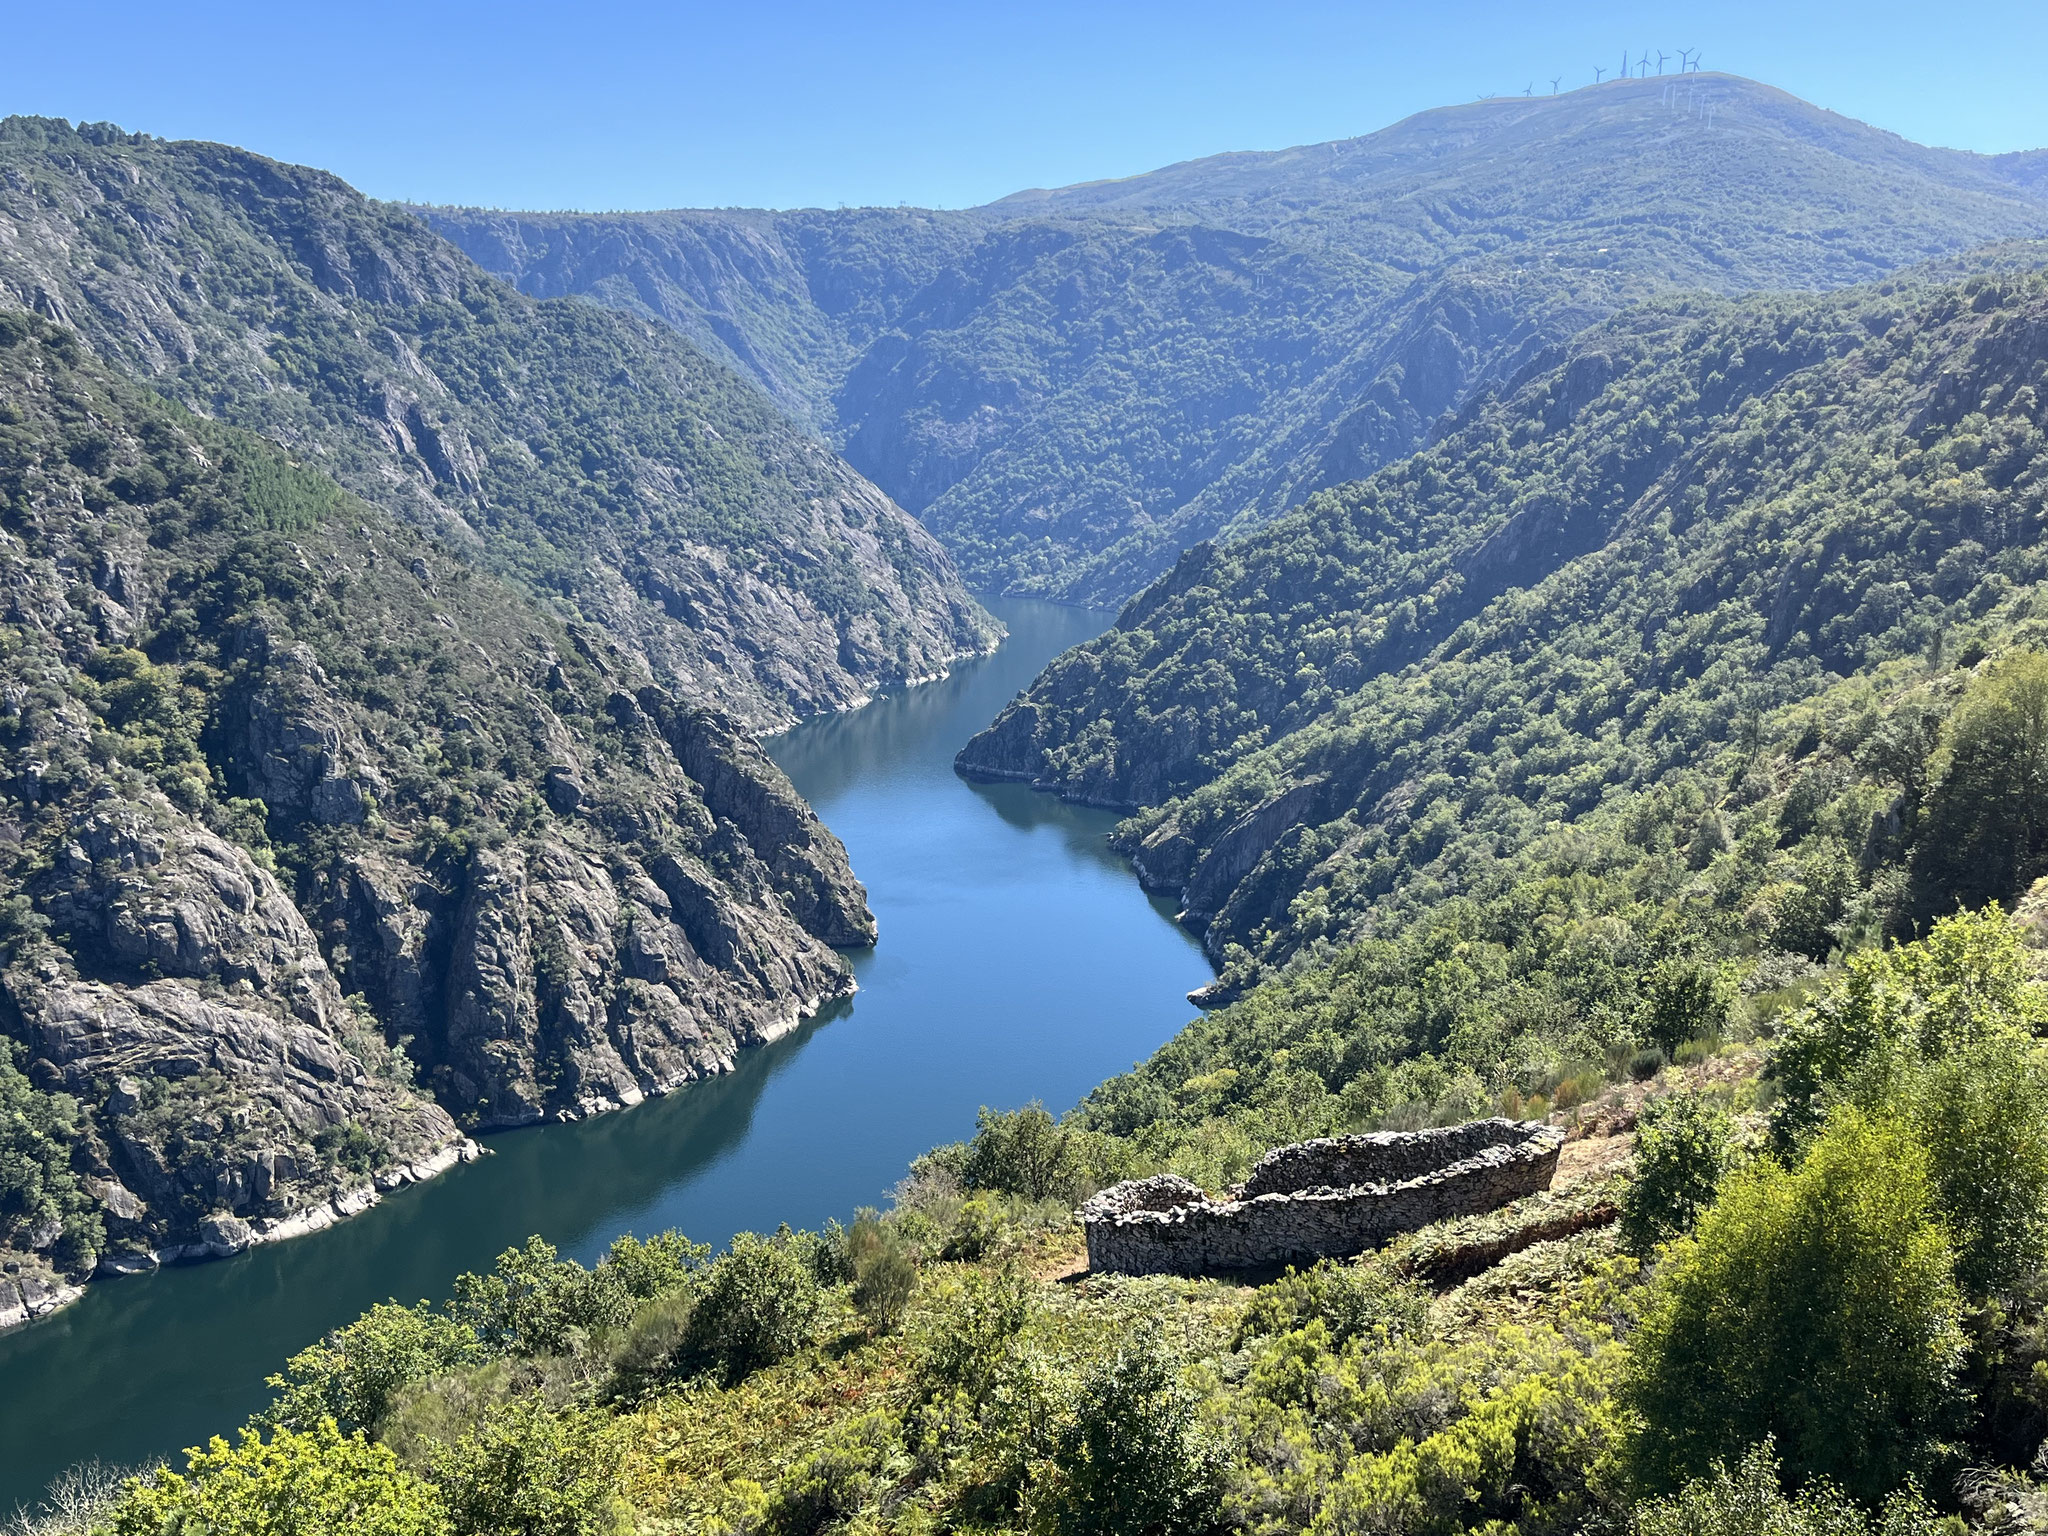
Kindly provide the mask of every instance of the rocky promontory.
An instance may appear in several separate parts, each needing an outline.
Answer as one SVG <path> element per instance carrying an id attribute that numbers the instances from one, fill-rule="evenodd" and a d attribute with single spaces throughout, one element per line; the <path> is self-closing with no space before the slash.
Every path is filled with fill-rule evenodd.
<path id="1" fill-rule="evenodd" d="M 88 1277 L 225 1254 L 324 1226 L 476 1153 L 472 1132 L 610 1110 L 715 1072 L 853 987 L 840 947 L 872 943 L 875 923 L 843 850 L 740 723 L 657 682 L 638 657 L 254 438 L 193 417 L 107 374 L 61 326 L 0 311 L 0 1105 L 21 1146 L 0 1189 L 0 1327 L 51 1310 Z"/>

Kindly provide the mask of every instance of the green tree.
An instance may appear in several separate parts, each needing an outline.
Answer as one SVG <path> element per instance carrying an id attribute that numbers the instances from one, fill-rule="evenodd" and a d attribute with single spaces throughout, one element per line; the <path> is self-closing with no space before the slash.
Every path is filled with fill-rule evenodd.
<path id="1" fill-rule="evenodd" d="M 1913 866 L 1915 908 L 1924 916 L 2011 899 L 2048 869 L 2048 656 L 2026 651 L 2003 661 L 1974 681 L 1953 715 L 1944 760 L 1939 759 Z"/>
<path id="2" fill-rule="evenodd" d="M 690 1321 L 686 1352 L 698 1364 L 717 1368 L 728 1381 L 736 1381 L 755 1370 L 783 1360 L 810 1342 L 822 1298 L 812 1267 L 793 1244 L 742 1232 L 713 1266 Z"/>
<path id="3" fill-rule="evenodd" d="M 1205 1530 L 1216 1522 L 1222 1483 L 1222 1458 L 1198 1426 L 1196 1396 L 1178 1380 L 1176 1362 L 1157 1336 L 1137 1341 L 1084 1374 L 1075 1394 L 1073 1416 L 1056 1435 L 1049 1468 L 1029 1500 L 1032 1528 L 1059 1536 L 1169 1536 Z"/>
<path id="4" fill-rule="evenodd" d="M 892 1333 L 901 1325 L 916 1291 L 918 1276 L 916 1261 L 907 1244 L 895 1232 L 872 1216 L 863 1216 L 848 1233 L 847 1248 L 853 1271 L 852 1300 L 875 1333 Z"/>
<path id="5" fill-rule="evenodd" d="M 479 1425 L 433 1456 L 432 1475 L 443 1494 L 457 1536 L 612 1536 L 632 1530 L 630 1514 L 615 1488 L 621 1449 L 619 1426 L 608 1415 L 588 1409 L 551 1410 L 540 1396 L 528 1393 L 494 1407 Z"/>
<path id="6" fill-rule="evenodd" d="M 1637 1126 L 1634 1171 L 1621 1203 L 1621 1234 L 1626 1245 L 1637 1254 L 1647 1256 L 1661 1243 L 1692 1230 L 1700 1213 L 1710 1205 L 1730 1159 L 1733 1125 L 1726 1108 L 1701 1094 L 1682 1093 L 1648 1103 Z"/>
<path id="7" fill-rule="evenodd" d="M 1060 1125 L 1041 1103 L 1035 1101 L 1007 1115 L 984 1107 L 979 1111 L 977 1134 L 969 1145 L 962 1181 L 970 1188 L 1017 1195 L 1031 1200 L 1079 1198 L 1082 1171 L 1073 1131 Z"/>
<path id="8" fill-rule="evenodd" d="M 2009 918 L 1994 907 L 1940 919 L 1921 941 L 1850 956 L 1846 975 L 1784 1028 L 1768 1066 L 1783 1092 L 1772 1130 L 1782 1150 L 1817 1126 L 1832 1103 L 1863 1082 L 1878 1096 L 1887 1091 L 1889 1076 L 1905 1058 L 1938 1059 L 1955 1049 L 1997 1034 L 2039 1034 L 2048 1023 L 2048 987 L 2033 980 L 2020 936 Z"/>
<path id="9" fill-rule="evenodd" d="M 1646 981 L 1642 1026 L 1646 1036 L 1670 1054 L 1687 1041 L 1699 1038 L 1718 1038 L 1727 1025 L 1737 999 L 1736 987 L 1721 966 L 1697 957 L 1671 957 L 1657 964 Z"/>
<path id="10" fill-rule="evenodd" d="M 1926 1154 L 1908 1128 L 1845 1104 L 1835 1111 L 1795 1172 L 1765 1160 L 1730 1176 L 1692 1235 L 1668 1249 L 1633 1345 L 1625 1393 L 1639 1420 L 1629 1456 L 1637 1484 L 1652 1495 L 1671 1492 L 1774 1435 L 1795 1483 L 1826 1476 L 1866 1503 L 1878 1501 L 1928 1466 L 1949 1411 L 1963 1347 L 1953 1254 L 1934 1213 L 1935 1191 Z"/>
<path id="11" fill-rule="evenodd" d="M 72 1167 L 72 1149 L 83 1128 L 80 1108 L 71 1095 L 38 1093 L 13 1062 L 19 1046 L 0 1036 L 0 1248 L 45 1248 L 62 1269 L 77 1276 L 91 1271 L 105 1242 L 104 1228 L 90 1194 Z"/>
<path id="12" fill-rule="evenodd" d="M 280 1428 L 266 1442 L 257 1430 L 245 1430 L 237 1447 L 216 1436 L 205 1449 L 190 1451 L 186 1472 L 165 1471 L 131 1482 L 108 1523 L 113 1536 L 410 1536 L 446 1536 L 450 1529 L 447 1511 L 436 1489 L 407 1471 L 388 1448 L 370 1442 L 359 1432 L 345 1437 L 332 1421 L 322 1420 L 303 1432 Z"/>
<path id="13" fill-rule="evenodd" d="M 284 1372 L 266 1380 L 280 1395 L 261 1418 L 268 1424 L 304 1429 L 331 1418 L 345 1431 L 379 1432 L 397 1394 L 412 1383 L 483 1360 L 485 1352 L 471 1327 L 430 1311 L 424 1302 L 410 1308 L 388 1301 L 290 1358 Z"/>

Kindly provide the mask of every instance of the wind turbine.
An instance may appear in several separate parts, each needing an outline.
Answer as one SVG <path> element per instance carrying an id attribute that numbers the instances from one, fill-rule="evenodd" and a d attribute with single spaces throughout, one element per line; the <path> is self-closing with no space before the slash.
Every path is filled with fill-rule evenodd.
<path id="1" fill-rule="evenodd" d="M 1639 77 L 1647 78 L 1649 56 L 1646 49 L 1639 62 Z"/>
<path id="2" fill-rule="evenodd" d="M 1557 95 L 1562 76 L 1550 78 L 1553 89 L 1552 94 Z"/>
<path id="3" fill-rule="evenodd" d="M 1604 78 L 1605 71 L 1603 66 L 1596 66 L 1596 84 L 1601 83 Z"/>
<path id="4" fill-rule="evenodd" d="M 1665 51 L 1660 50 L 1657 56 L 1658 74 L 1660 78 L 1664 75 L 1664 68 L 1666 61 L 1669 56 Z"/>
<path id="5" fill-rule="evenodd" d="M 1533 95 L 1533 81 L 1530 84 L 1526 85 L 1523 94 L 1525 98 Z"/>

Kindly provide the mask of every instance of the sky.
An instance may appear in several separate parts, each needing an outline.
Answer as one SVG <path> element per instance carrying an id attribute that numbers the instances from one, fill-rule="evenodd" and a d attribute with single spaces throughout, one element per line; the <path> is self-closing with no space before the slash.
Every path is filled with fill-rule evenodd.
<path id="1" fill-rule="evenodd" d="M 975 205 L 1023 188 L 1126 175 L 1222 150 L 1275 148 L 1364 134 L 1420 110 L 1482 96 L 1583 86 L 1622 55 L 1699 49 L 1702 68 L 1745 74 L 1918 141 L 1992 153 L 2048 145 L 2048 2 L 2017 0 L 1928 4 L 1688 3 L 1289 3 L 969 3 L 610 3 L 211 3 L 207 0 L 5 0 L 0 6 L 0 111 L 105 121 L 167 137 L 216 139 L 335 172 L 374 197 L 507 208 L 639 209 L 690 206 Z"/>

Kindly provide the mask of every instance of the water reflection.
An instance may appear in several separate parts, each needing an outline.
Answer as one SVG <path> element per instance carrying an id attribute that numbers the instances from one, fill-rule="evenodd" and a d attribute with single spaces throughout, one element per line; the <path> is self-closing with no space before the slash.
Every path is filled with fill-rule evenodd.
<path id="1" fill-rule="evenodd" d="M 625 1113 L 491 1137 L 492 1155 L 330 1231 L 230 1260 L 106 1284 L 54 1319 L 0 1338 L 0 1511 L 35 1492 L 61 1467 L 90 1456 L 129 1461 L 161 1455 L 237 1424 L 267 1399 L 262 1377 L 322 1332 L 386 1298 L 444 1297 L 453 1278 L 537 1231 L 577 1258 L 594 1260 L 619 1232 L 674 1228 L 718 1244 L 740 1229 L 815 1225 L 881 1199 L 918 1151 L 971 1132 L 977 1106 L 1039 1099 L 1060 1108 L 1156 1048 L 1189 1016 L 1183 994 L 1211 978 L 1198 949 L 1102 843 L 1115 814 L 1062 804 L 1019 785 L 968 785 L 951 773 L 952 754 L 1057 652 L 1099 631 L 1109 616 L 1015 601 L 998 605 L 1012 638 L 997 655 L 961 666 L 952 678 L 786 734 L 769 749 L 847 845 L 881 923 L 880 945 L 854 959 L 860 994 L 775 1045 L 743 1055 L 737 1071 Z"/>

